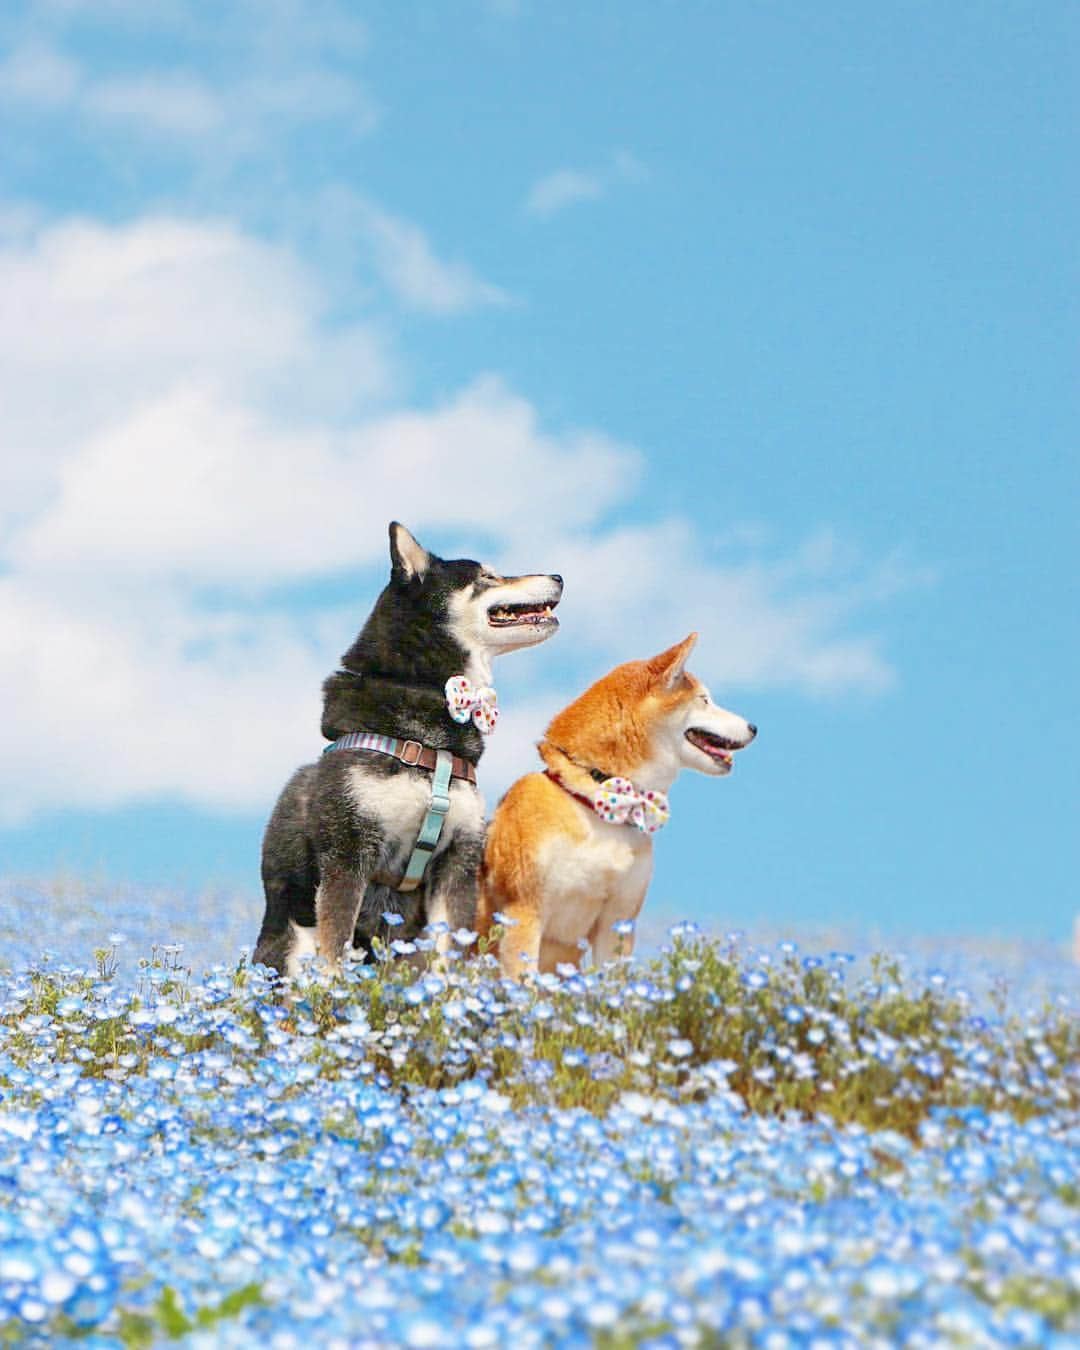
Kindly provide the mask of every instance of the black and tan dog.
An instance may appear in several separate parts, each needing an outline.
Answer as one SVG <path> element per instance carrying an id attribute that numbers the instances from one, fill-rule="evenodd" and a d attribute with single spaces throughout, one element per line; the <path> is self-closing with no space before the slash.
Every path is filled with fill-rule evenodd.
<path id="1" fill-rule="evenodd" d="M 348 945 L 368 950 L 375 936 L 409 938 L 431 923 L 444 922 L 452 929 L 474 927 L 477 873 L 484 846 L 484 807 L 475 783 L 475 767 L 497 714 L 490 684 L 493 657 L 542 642 L 559 627 L 552 612 L 562 595 L 562 579 L 556 575 L 501 576 L 473 560 L 446 561 L 428 553 L 402 525 L 390 525 L 391 577 L 358 638 L 343 657 L 342 668 L 325 681 L 322 733 L 333 744 L 318 762 L 299 769 L 282 792 L 266 829 L 261 867 L 267 906 L 253 959 L 285 973 L 294 973 L 299 957 L 317 953 L 336 966 Z M 433 801 L 433 771 L 439 750 L 453 757 L 442 828 L 418 886 L 407 875 Z M 401 917 L 392 932 L 382 917 L 387 912 Z M 443 756 L 443 772 L 450 772 L 449 756 Z"/>

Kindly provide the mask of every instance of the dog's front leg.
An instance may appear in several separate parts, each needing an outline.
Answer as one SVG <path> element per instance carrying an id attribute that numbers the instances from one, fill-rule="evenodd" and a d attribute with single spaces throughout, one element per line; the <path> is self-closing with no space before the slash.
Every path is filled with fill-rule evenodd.
<path id="1" fill-rule="evenodd" d="M 594 963 L 598 968 L 619 957 L 628 957 L 632 955 L 635 943 L 635 936 L 632 931 L 625 934 L 617 934 L 614 929 L 614 920 L 597 922 L 589 935 L 589 939 L 593 950 Z"/>
<path id="2" fill-rule="evenodd" d="M 634 949 L 636 929 L 632 925 L 629 932 L 618 933 L 615 925 L 628 920 L 635 925 L 644 903 L 652 873 L 653 859 L 651 843 L 640 849 L 631 868 L 623 876 L 603 907 L 588 937 L 592 947 L 594 964 L 599 967 L 616 958 L 631 956 Z"/>
<path id="3" fill-rule="evenodd" d="M 352 944 L 358 915 L 370 872 L 370 867 L 355 863 L 347 866 L 337 861 L 323 859 L 320 863 L 320 879 L 315 901 L 317 952 L 333 970 L 341 967 L 345 947 Z"/>
<path id="4" fill-rule="evenodd" d="M 452 933 L 461 929 L 475 932 L 477 915 L 477 886 L 479 869 L 483 854 L 484 838 L 482 833 L 458 831 L 447 849 L 433 861 L 428 881 L 426 921 L 428 925 L 445 924 L 447 931 L 437 934 L 436 948 L 441 955 L 449 949 Z"/>
<path id="5" fill-rule="evenodd" d="M 541 973 L 554 973 L 559 966 L 571 966 L 580 968 L 584 957 L 585 942 L 571 944 L 548 938 L 542 937 L 540 942 L 539 967 Z"/>

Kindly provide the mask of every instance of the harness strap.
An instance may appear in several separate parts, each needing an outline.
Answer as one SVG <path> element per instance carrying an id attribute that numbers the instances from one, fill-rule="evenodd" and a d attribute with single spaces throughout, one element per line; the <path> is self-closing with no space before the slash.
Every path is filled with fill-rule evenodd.
<path id="1" fill-rule="evenodd" d="M 432 783 L 432 795 L 430 803 L 403 877 L 396 889 L 405 892 L 416 890 L 423 878 L 432 855 L 437 847 L 450 806 L 449 787 L 451 781 L 453 756 L 447 750 L 438 750 L 436 754 L 437 760 Z"/>
<path id="2" fill-rule="evenodd" d="M 431 858 L 438 845 L 451 804 L 449 790 L 452 778 L 456 777 L 476 785 L 475 766 L 444 749 L 434 750 L 417 742 L 366 732 L 351 732 L 326 746 L 323 753 L 342 750 L 370 750 L 389 755 L 410 767 L 418 766 L 433 771 L 431 799 L 401 881 L 393 888 L 402 892 L 413 892 L 422 882 Z"/>
<path id="3" fill-rule="evenodd" d="M 346 734 L 325 747 L 323 753 L 342 750 L 370 750 L 392 756 L 409 767 L 420 767 L 432 772 L 436 767 L 438 754 L 450 752 L 437 751 L 418 742 L 362 731 L 354 731 Z M 451 756 L 451 775 L 476 785 L 476 768 L 471 762 L 458 756 Z"/>

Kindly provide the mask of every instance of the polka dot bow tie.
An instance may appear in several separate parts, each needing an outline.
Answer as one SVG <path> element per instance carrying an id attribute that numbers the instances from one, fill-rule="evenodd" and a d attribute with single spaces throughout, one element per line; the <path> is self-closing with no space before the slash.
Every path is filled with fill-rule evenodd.
<path id="1" fill-rule="evenodd" d="M 639 791 L 629 779 L 617 776 L 606 779 L 595 794 L 593 803 L 594 809 L 601 818 L 610 823 L 631 824 L 643 833 L 653 834 L 665 825 L 670 817 L 670 810 L 666 793 L 651 790 Z"/>
<path id="2" fill-rule="evenodd" d="M 465 675 L 457 675 L 448 680 L 445 687 L 447 706 L 450 716 L 456 721 L 463 724 L 472 721 L 482 734 L 489 735 L 494 731 L 499 715 L 496 690 L 489 686 L 474 685 Z"/>

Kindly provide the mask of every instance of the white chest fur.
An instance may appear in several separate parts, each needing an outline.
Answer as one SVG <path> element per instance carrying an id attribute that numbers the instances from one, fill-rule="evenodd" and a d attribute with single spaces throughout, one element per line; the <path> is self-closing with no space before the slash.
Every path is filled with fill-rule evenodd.
<path id="1" fill-rule="evenodd" d="M 360 765 L 348 771 L 347 791 L 358 814 L 381 825 L 390 845 L 387 858 L 388 863 L 403 853 L 406 858 L 414 844 L 431 801 L 432 775 L 405 772 L 383 775 L 373 774 Z M 458 831 L 479 835 L 484 829 L 484 803 L 478 789 L 463 780 L 452 779 L 449 792 L 450 806 L 435 854 L 442 853 Z"/>
<path id="2" fill-rule="evenodd" d="M 543 904 L 542 922 L 545 934 L 558 941 L 572 944 L 589 936 L 599 921 L 602 927 L 624 918 L 637 917 L 651 876 L 653 860 L 651 838 L 630 826 L 609 824 L 582 807 L 589 833 L 585 841 L 573 841 L 562 835 L 552 837 L 539 849 L 536 861 Z"/>

